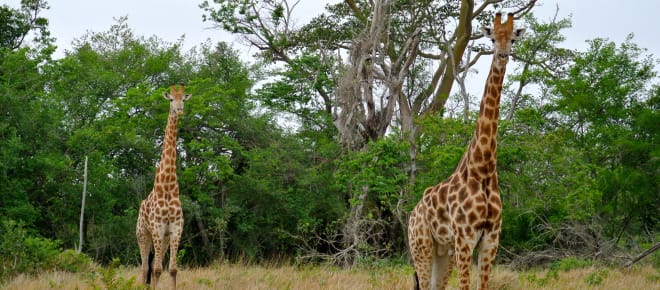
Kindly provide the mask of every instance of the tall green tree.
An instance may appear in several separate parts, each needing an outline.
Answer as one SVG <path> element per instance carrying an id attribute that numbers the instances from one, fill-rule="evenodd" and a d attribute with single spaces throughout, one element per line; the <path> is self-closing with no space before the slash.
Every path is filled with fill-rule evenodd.
<path id="1" fill-rule="evenodd" d="M 67 145 L 59 152 L 71 160 L 68 171 L 82 176 L 84 156 L 89 156 L 89 181 L 84 230 L 86 244 L 83 250 L 100 261 L 110 261 L 114 256 L 128 262 L 135 260 L 135 251 L 128 251 L 135 242 L 133 235 L 125 235 L 135 224 L 139 202 L 146 193 L 153 176 L 153 167 L 159 155 L 157 143 L 164 131 L 163 121 L 156 119 L 155 111 L 163 105 L 160 88 L 165 87 L 174 79 L 180 82 L 181 73 L 173 68 L 175 63 L 183 63 L 183 57 L 178 44 L 167 44 L 155 37 L 147 38 L 134 35 L 126 23 L 126 18 L 121 18 L 105 32 L 89 32 L 74 41 L 72 50 L 44 70 L 49 76 L 48 95 L 64 112 L 61 137 Z M 72 220 L 78 220 L 82 187 L 82 178 L 78 177 L 66 182 L 69 186 L 58 193 L 54 203 L 49 208 L 48 215 L 51 225 L 58 229 L 53 235 L 62 241 L 64 246 L 72 248 L 78 230 Z"/>
<path id="2" fill-rule="evenodd" d="M 45 226 L 49 231 L 46 220 L 42 218 L 53 198 L 61 186 L 57 181 L 70 179 L 65 169 L 69 161 L 66 157 L 56 153 L 62 148 L 63 143 L 61 139 L 50 139 L 60 134 L 60 123 L 62 116 L 58 104 L 46 97 L 45 89 L 46 81 L 42 68 L 47 65 L 54 49 L 49 33 L 46 20 L 39 15 L 47 6 L 46 1 L 22 1 L 20 10 L 4 5 L 0 6 L 0 84 L 0 159 L 0 181 L 3 185 L 0 191 L 0 209 L 2 219 L 11 219 L 23 222 L 30 228 L 38 225 Z M 35 34 L 34 42 L 30 42 L 25 39 L 31 33 Z M 44 138 L 51 142 L 43 142 Z"/>
<path id="3" fill-rule="evenodd" d="M 50 32 L 48 29 L 48 20 L 40 16 L 43 11 L 49 8 L 46 0 L 22 0 L 21 5 L 19 9 L 13 8 L 5 4 L 0 7 L 0 46 L 6 49 L 15 50 L 28 45 L 27 37 L 30 33 L 34 33 L 33 45 L 40 46 L 40 45 L 47 46 L 51 45 L 54 39 L 50 37 Z"/>
<path id="4" fill-rule="evenodd" d="M 548 108 L 557 113 L 553 118 L 559 125 L 574 134 L 574 145 L 584 150 L 586 161 L 594 166 L 590 175 L 598 180 L 598 189 L 603 193 L 598 205 L 598 213 L 607 220 L 609 233 L 618 239 L 625 233 L 630 234 L 641 231 L 657 231 L 658 221 L 656 208 L 659 203 L 658 160 L 653 157 L 657 154 L 658 136 L 657 125 L 648 123 L 650 117 L 657 117 L 657 77 L 654 67 L 657 62 L 643 49 L 634 44 L 630 35 L 624 43 L 618 45 L 605 39 L 596 39 L 589 41 L 589 50 L 577 55 L 566 77 L 552 82 L 553 92 L 557 97 Z"/>

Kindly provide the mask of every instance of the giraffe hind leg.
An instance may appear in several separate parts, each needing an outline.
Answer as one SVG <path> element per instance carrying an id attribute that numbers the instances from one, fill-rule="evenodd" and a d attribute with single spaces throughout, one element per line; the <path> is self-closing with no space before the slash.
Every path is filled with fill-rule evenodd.
<path id="1" fill-rule="evenodd" d="M 488 284 L 492 268 L 492 264 L 496 256 L 498 245 L 499 247 L 499 232 L 493 231 L 492 232 L 484 234 L 478 246 L 478 264 L 479 274 L 478 285 L 477 289 L 488 289 Z"/>
<path id="2" fill-rule="evenodd" d="M 414 288 L 415 290 L 419 290 L 420 288 L 419 283 L 419 279 L 416 271 L 414 271 Z"/>
<path id="3" fill-rule="evenodd" d="M 154 256 L 154 252 L 152 248 L 149 252 L 148 257 L 148 262 L 146 278 L 146 283 L 148 286 L 151 282 L 153 267 L 152 262 L 153 264 Z"/>
<path id="4" fill-rule="evenodd" d="M 422 290 L 430 289 L 431 279 L 433 265 L 433 243 L 430 237 L 430 233 L 427 235 L 417 236 L 422 233 L 428 233 L 428 228 L 421 224 L 420 224 L 418 229 L 409 232 L 409 243 L 410 253 L 412 257 L 415 271 L 416 289 L 424 289 Z M 408 229 L 413 229 L 416 225 L 412 222 Z"/>
<path id="5" fill-rule="evenodd" d="M 141 260 L 141 270 L 139 282 L 149 284 L 151 277 L 151 264 L 153 252 L 152 251 L 152 239 L 150 234 L 143 231 L 144 227 L 140 228 L 138 225 L 137 237 L 140 254 Z"/>

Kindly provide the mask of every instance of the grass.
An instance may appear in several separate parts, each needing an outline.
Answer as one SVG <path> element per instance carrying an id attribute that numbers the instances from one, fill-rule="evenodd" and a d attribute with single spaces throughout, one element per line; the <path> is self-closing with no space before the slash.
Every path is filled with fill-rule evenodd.
<path id="1" fill-rule="evenodd" d="M 412 289 L 413 285 L 412 275 L 413 271 L 409 265 L 393 266 L 383 266 L 345 270 L 330 266 L 248 266 L 240 264 L 219 263 L 207 268 L 189 268 L 179 269 L 177 289 L 302 289 L 306 290 L 317 289 Z M 521 272 L 515 272 L 501 266 L 495 268 L 491 280 L 491 289 L 622 289 L 640 289 L 649 290 L 660 289 L 660 271 L 652 266 L 639 266 L 628 270 L 617 268 L 603 268 L 587 267 L 567 270 L 557 269 L 532 270 Z M 118 266 L 114 268 L 98 268 L 91 272 L 85 273 L 49 272 L 35 276 L 21 275 L 0 286 L 0 288 L 21 290 L 30 289 L 143 289 L 134 283 L 139 270 L 135 267 L 126 267 Z M 160 286 L 169 286 L 169 276 L 166 271 L 162 277 Z M 450 284 L 450 289 L 457 288 L 456 271 L 454 271 Z"/>

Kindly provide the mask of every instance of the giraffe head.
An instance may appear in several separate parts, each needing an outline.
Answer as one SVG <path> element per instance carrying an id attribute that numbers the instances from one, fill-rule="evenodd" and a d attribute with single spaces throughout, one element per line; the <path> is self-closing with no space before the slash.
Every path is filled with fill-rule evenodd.
<path id="1" fill-rule="evenodd" d="M 517 39 L 521 38 L 525 30 L 524 28 L 515 29 L 513 28 L 514 16 L 512 12 L 507 15 L 507 21 L 504 23 L 501 22 L 502 14 L 498 12 L 495 16 L 493 27 L 483 27 L 481 28 L 483 35 L 491 39 L 494 45 L 494 55 L 502 61 L 507 61 L 510 54 L 512 45 L 515 41 Z"/>
<path id="2" fill-rule="evenodd" d="M 184 85 L 182 82 L 177 90 L 176 85 L 170 85 L 170 93 L 164 92 L 163 95 L 166 99 L 170 101 L 170 114 L 183 115 L 184 101 L 188 100 L 192 96 L 189 94 L 184 94 Z"/>

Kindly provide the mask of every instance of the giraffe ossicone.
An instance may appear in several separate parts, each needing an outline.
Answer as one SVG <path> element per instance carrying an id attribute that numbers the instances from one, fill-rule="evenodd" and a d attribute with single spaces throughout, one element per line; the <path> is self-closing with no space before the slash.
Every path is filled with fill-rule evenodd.
<path id="1" fill-rule="evenodd" d="M 170 106 L 163 144 L 163 148 L 160 161 L 156 171 L 153 188 L 150 194 L 141 202 L 136 229 L 136 235 L 139 247 L 141 259 L 141 274 L 139 278 L 140 283 L 150 284 L 153 275 L 153 286 L 155 289 L 163 269 L 162 262 L 169 247 L 170 251 L 168 269 L 172 280 L 173 289 L 176 289 L 177 266 L 176 261 L 179 243 L 183 229 L 183 213 L 179 196 L 179 187 L 176 174 L 176 149 L 178 116 L 183 115 L 184 102 L 192 96 L 184 93 L 184 83 L 179 86 L 171 85 L 169 93 L 164 92 L 163 96 L 170 101 Z"/>
<path id="2" fill-rule="evenodd" d="M 416 288 L 427 289 L 444 289 L 448 283 L 449 278 L 455 263 L 459 272 L 459 289 L 469 289 L 470 268 L 474 249 L 478 251 L 479 289 L 487 289 L 492 264 L 496 256 L 501 228 L 502 205 L 498 187 L 497 164 L 497 133 L 502 85 L 513 42 L 523 35 L 524 29 L 513 29 L 514 16 L 510 13 L 506 22 L 501 23 L 502 13 L 496 13 L 492 28 L 483 28 L 482 33 L 493 41 L 493 59 L 480 106 L 480 111 L 474 136 L 455 170 L 448 178 L 436 185 L 426 189 L 421 199 L 411 213 L 408 226 L 408 242 L 415 269 Z"/>

